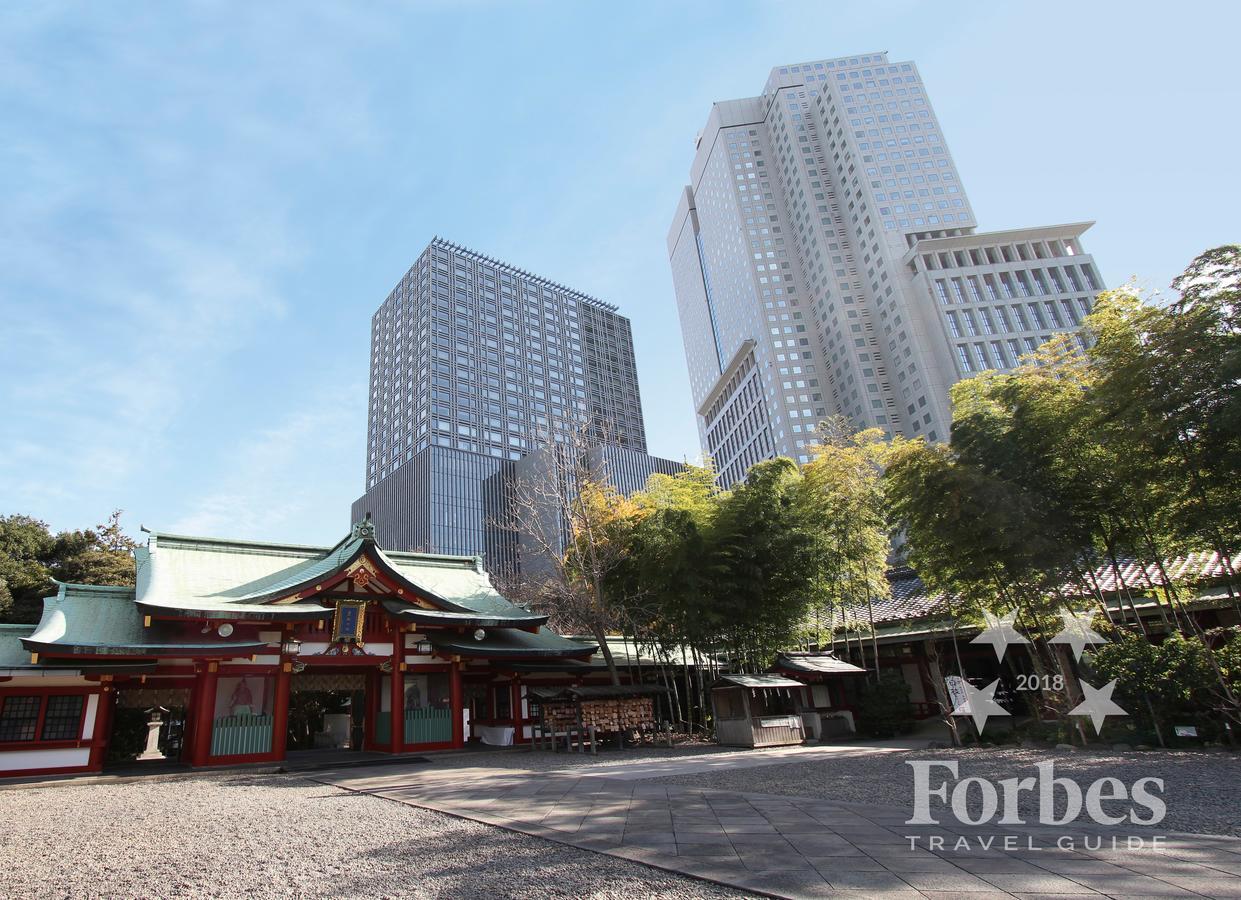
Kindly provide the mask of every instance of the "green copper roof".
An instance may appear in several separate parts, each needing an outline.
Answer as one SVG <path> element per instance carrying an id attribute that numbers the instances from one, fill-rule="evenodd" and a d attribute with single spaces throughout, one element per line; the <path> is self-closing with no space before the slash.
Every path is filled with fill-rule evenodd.
<path id="1" fill-rule="evenodd" d="M 439 651 L 463 656 L 504 657 L 531 657 L 564 656 L 572 654 L 590 655 L 597 648 L 593 645 L 584 644 L 564 638 L 545 628 L 541 628 L 535 633 L 507 628 L 487 629 L 483 640 L 476 640 L 471 633 L 435 632 L 428 634 L 428 641 Z"/>
<path id="2" fill-rule="evenodd" d="M 147 546 L 136 550 L 137 587 L 102 587 L 61 584 L 55 597 L 45 598 L 43 617 L 33 632 L 0 634 L 0 652 L 29 661 L 28 653 L 161 658 L 254 655 L 273 649 L 266 641 L 226 641 L 205 633 L 188 637 L 185 623 L 169 622 L 169 618 L 284 620 L 327 619 L 334 610 L 317 602 L 314 589 L 327 582 L 337 583 L 344 571 L 364 555 L 372 572 L 379 571 L 388 584 L 399 585 L 404 595 L 373 594 L 391 615 L 419 624 L 453 627 L 454 633 L 436 633 L 434 638 L 464 656 L 557 656 L 589 654 L 593 647 L 562 638 L 541 627 L 537 634 L 519 629 L 541 626 L 547 618 L 510 603 L 494 589 L 478 558 L 411 553 L 386 553 L 374 543 L 374 526 L 365 521 L 335 547 L 323 548 L 152 533 Z M 476 627 L 488 628 L 488 639 L 476 643 L 471 637 Z M 310 591 L 311 597 L 291 602 L 280 602 Z"/>
<path id="3" fill-rule="evenodd" d="M 57 596 L 45 598 L 42 618 L 34 632 L 22 641 L 30 650 L 41 646 L 58 645 L 69 646 L 80 644 L 127 645 L 145 641 L 142 615 L 134 603 L 134 588 L 73 585 L 60 583 Z"/>
<path id="4" fill-rule="evenodd" d="M 207 640 L 188 643 L 176 633 L 176 628 L 161 624 L 145 628 L 141 609 L 134 603 L 134 588 L 59 584 L 57 596 L 44 599 L 43 617 L 33 631 L 20 639 L 26 652 L 61 652 L 76 655 L 111 655 L 161 657 L 208 656 L 245 656 L 268 650 L 267 642 Z"/>
<path id="5" fill-rule="evenodd" d="M 31 666 L 30 653 L 22 644 L 21 640 L 30 636 L 35 631 L 35 626 L 20 624 L 0 624 L 0 670 L 15 668 L 23 668 Z"/>
<path id="6" fill-rule="evenodd" d="M 210 617 L 246 617 L 276 619 L 325 618 L 332 611 L 309 600 L 292 604 L 269 604 L 335 574 L 364 552 L 445 611 L 470 618 L 479 616 L 516 625 L 538 624 L 545 620 L 518 607 L 497 593 L 477 558 L 414 553 L 388 553 L 379 548 L 368 533 L 357 527 L 351 535 L 330 549 L 152 533 L 148 546 L 137 550 L 137 602 L 149 611 Z"/>
<path id="7" fill-rule="evenodd" d="M 256 613 L 262 605 L 252 601 L 279 592 L 286 583 L 304 580 L 306 572 L 323 564 L 341 545 L 333 549 L 219 540 L 153 533 L 147 545 L 136 550 L 137 574 L 136 596 L 139 603 L 154 610 L 183 611 L 218 615 Z M 287 611 L 294 618 L 330 615 L 330 610 L 315 604 L 294 604 Z M 282 618 L 277 607 L 267 609 L 268 618 Z"/>
<path id="8" fill-rule="evenodd" d="M 438 610 L 431 610 L 409 605 L 400 601 L 383 600 L 382 604 L 385 610 L 399 620 L 416 624 L 465 627 L 495 627 L 538 626 L 547 622 L 548 616 L 529 613 L 520 610 L 511 615 L 501 616 L 470 612 L 453 612 Z"/>

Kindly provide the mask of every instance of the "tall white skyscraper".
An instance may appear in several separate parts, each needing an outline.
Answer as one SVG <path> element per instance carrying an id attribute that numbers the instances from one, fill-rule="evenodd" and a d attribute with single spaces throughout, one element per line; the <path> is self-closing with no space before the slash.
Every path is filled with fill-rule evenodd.
<path id="1" fill-rule="evenodd" d="M 773 68 L 761 96 L 716 102 L 697 142 L 690 182 L 681 195 L 667 241 L 701 439 L 727 485 L 758 460 L 782 454 L 806 462 L 816 424 L 828 415 L 845 414 L 858 428 L 876 426 L 892 433 L 947 441 L 951 418 L 947 391 L 955 381 L 986 369 L 1008 369 L 1056 331 L 1073 327 L 1089 312 L 1102 278 L 1078 241 L 1091 222 L 981 233 L 914 63 L 890 63 L 885 52 Z"/>

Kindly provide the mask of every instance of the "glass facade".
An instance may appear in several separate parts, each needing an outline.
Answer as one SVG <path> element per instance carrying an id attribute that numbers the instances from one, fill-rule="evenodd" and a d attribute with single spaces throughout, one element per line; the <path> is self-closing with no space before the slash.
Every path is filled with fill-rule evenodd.
<path id="1" fill-rule="evenodd" d="M 514 462 L 546 444 L 549 435 L 586 428 L 593 441 L 645 456 L 646 444 L 630 323 L 611 304 L 438 238 L 431 243 L 372 316 L 366 494 L 353 505 L 353 521 L 371 513 L 382 545 L 391 549 L 484 556 L 493 572 L 516 567 L 514 529 L 504 526 L 506 485 Z"/>

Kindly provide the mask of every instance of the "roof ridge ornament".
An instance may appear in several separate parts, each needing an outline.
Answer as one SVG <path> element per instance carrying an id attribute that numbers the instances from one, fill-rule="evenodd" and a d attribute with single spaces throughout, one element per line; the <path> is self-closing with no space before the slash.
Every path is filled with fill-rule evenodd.
<path id="1" fill-rule="evenodd" d="M 371 518 L 371 514 L 367 512 L 363 520 L 354 524 L 352 532 L 353 538 L 373 543 L 376 541 L 376 529 L 374 523 Z"/>

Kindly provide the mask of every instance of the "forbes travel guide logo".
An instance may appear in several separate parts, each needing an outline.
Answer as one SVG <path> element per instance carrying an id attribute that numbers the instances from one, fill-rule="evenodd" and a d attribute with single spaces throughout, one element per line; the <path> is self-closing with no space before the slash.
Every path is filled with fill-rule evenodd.
<path id="1" fill-rule="evenodd" d="M 1037 776 L 992 779 L 976 776 L 961 778 L 959 760 L 906 760 L 914 771 L 914 814 L 904 824 L 914 826 L 940 825 L 951 814 L 950 824 L 974 826 L 1067 826 L 1088 821 L 1100 826 L 1133 825 L 1147 827 L 1159 825 L 1166 815 L 1163 778 L 1142 777 L 1129 784 L 1116 777 L 1097 778 L 1084 788 L 1071 778 L 1056 776 L 1054 761 L 1036 763 Z M 1044 844 L 1035 842 L 1033 835 L 993 834 L 972 839 L 959 835 L 950 839 L 936 835 L 906 835 L 912 850 L 924 840 L 929 850 L 971 850 L 977 845 L 982 850 L 1035 850 L 1048 848 L 1097 850 L 1106 845 L 1113 849 L 1159 848 L 1164 836 L 1145 837 L 1133 835 L 1074 835 L 1065 833 Z M 1037 801 L 1037 812 L 1033 817 L 1023 812 L 1023 795 Z"/>

